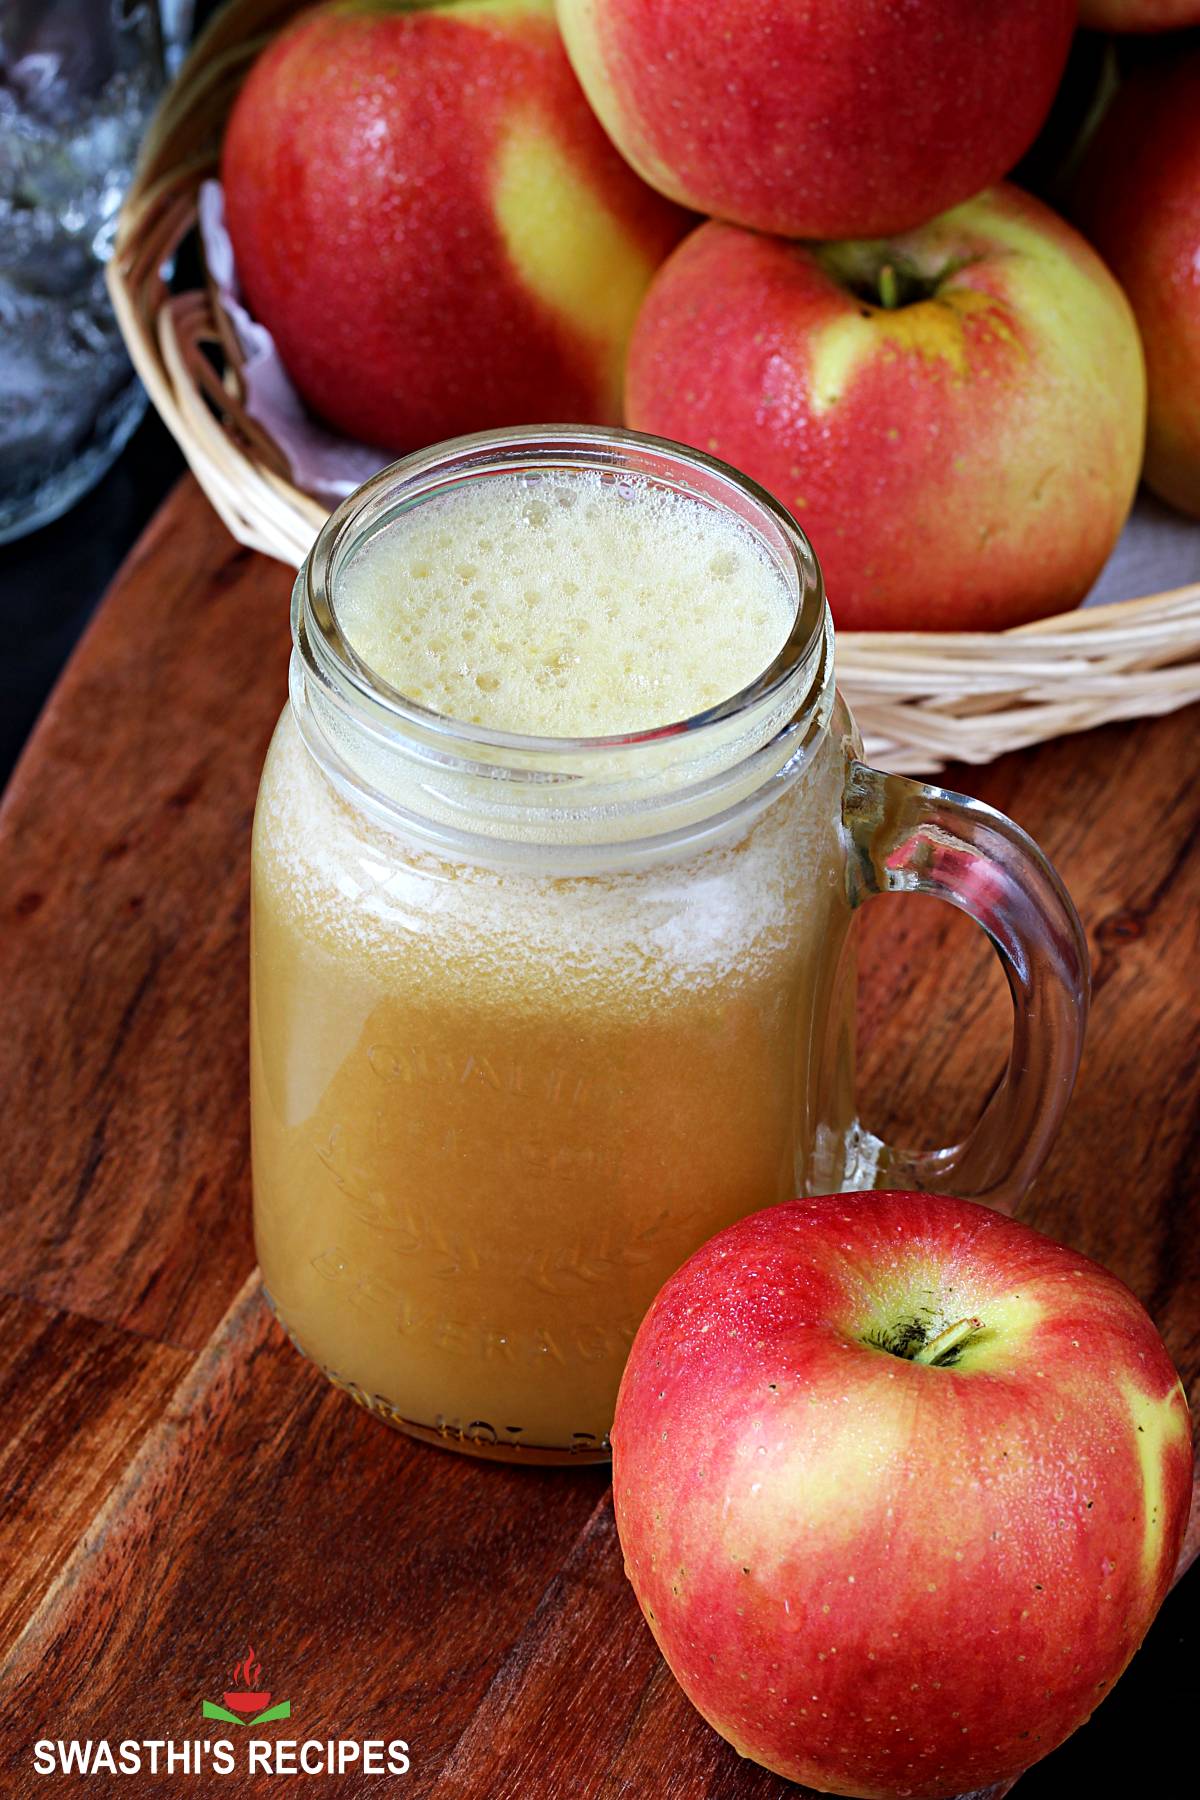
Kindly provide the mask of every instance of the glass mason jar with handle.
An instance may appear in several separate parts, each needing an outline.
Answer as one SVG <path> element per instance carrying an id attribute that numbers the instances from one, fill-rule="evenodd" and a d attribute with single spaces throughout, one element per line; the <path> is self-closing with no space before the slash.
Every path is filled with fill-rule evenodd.
<path id="1" fill-rule="evenodd" d="M 360 488 L 326 523 L 294 587 L 291 694 L 265 763 L 254 830 L 251 1065 L 256 1243 L 269 1300 L 300 1349 L 372 1412 L 410 1433 L 485 1456 L 545 1462 L 602 1459 L 623 1360 L 641 1317 L 663 1281 L 700 1243 L 736 1217 L 794 1194 L 886 1185 L 942 1189 L 1011 1209 L 1043 1161 L 1071 1090 L 1083 1039 L 1088 987 L 1086 943 L 1070 900 L 1046 859 L 1017 826 L 982 803 L 866 767 L 852 721 L 834 686 L 832 629 L 814 553 L 787 513 L 744 477 L 694 451 L 625 432 L 553 427 L 463 439 L 408 457 Z M 535 737 L 445 717 L 396 690 L 352 648 L 338 613 L 349 564 L 370 556 L 377 534 L 410 532 L 421 509 L 500 477 L 537 484 L 580 477 L 688 499 L 749 531 L 789 591 L 792 627 L 771 663 L 733 697 L 666 726 L 602 738 Z M 871 894 L 914 890 L 938 895 L 977 919 L 994 942 L 1014 996 L 1014 1034 L 1007 1074 L 963 1144 L 915 1157 L 882 1145 L 858 1123 L 854 1090 L 853 912 Z"/>

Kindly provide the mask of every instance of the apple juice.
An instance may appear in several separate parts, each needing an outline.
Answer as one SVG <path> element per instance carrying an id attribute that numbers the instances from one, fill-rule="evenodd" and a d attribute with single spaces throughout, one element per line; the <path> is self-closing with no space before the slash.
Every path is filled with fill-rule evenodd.
<path id="1" fill-rule="evenodd" d="M 266 760 L 254 830 L 252 1008 L 253 1159 L 257 1250 L 270 1301 L 300 1348 L 368 1408 L 402 1428 L 493 1456 L 537 1460 L 604 1456 L 619 1377 L 636 1328 L 661 1283 L 701 1243 L 727 1223 L 778 1199 L 840 1185 L 852 1116 L 853 996 L 840 814 L 846 742 L 824 728 L 802 756 L 740 778 L 738 758 L 718 757 L 704 780 L 678 761 L 686 722 L 745 690 L 778 655 L 797 618 L 796 580 L 742 518 L 681 491 L 595 469 L 556 469 L 473 480 L 428 494 L 358 540 L 334 569 L 331 609 L 357 693 L 404 699 L 414 740 L 451 720 L 469 739 L 468 774 L 451 790 L 424 746 L 399 756 L 338 712 L 315 753 L 292 694 Z M 611 802 L 578 813 L 559 799 L 564 783 L 531 779 L 508 735 L 590 745 L 588 769 L 609 767 Z M 528 784 L 530 803 L 500 832 L 488 795 Z M 639 809 L 666 804 L 674 829 L 647 836 Z M 650 772 L 629 762 L 625 734 L 649 734 L 635 754 L 661 759 Z"/>

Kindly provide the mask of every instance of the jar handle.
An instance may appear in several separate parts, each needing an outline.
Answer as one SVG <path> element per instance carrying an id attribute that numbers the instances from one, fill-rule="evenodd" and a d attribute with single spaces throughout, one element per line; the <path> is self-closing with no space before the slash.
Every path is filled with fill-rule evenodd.
<path id="1" fill-rule="evenodd" d="M 941 1150 L 912 1154 L 884 1147 L 877 1184 L 953 1193 L 1010 1213 L 1042 1166 L 1069 1100 L 1082 1051 L 1090 988 L 1088 946 L 1075 907 L 1051 863 L 1019 826 L 983 802 L 855 762 L 849 765 L 842 815 L 849 839 L 852 905 L 879 893 L 920 892 L 943 898 L 982 925 L 998 952 L 1014 1002 L 1013 1035 L 1007 1071 L 973 1129 L 961 1143 Z"/>

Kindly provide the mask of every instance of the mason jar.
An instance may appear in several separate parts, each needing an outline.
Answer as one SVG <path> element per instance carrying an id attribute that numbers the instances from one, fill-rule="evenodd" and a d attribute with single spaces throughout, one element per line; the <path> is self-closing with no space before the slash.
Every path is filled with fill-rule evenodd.
<path id="1" fill-rule="evenodd" d="M 265 761 L 254 828 L 251 1058 L 255 1236 L 268 1301 L 299 1348 L 367 1409 L 406 1432 L 487 1457 L 543 1462 L 602 1459 L 624 1357 L 661 1283 L 701 1243 L 735 1218 L 789 1196 L 887 1185 L 942 1189 L 1009 1209 L 1041 1165 L 1073 1084 L 1087 1011 L 1087 950 L 1071 901 L 1044 857 L 1016 825 L 980 802 L 870 768 L 834 679 L 834 637 L 816 557 L 794 521 L 763 489 L 704 455 L 636 434 L 579 428 L 488 433 L 425 450 L 386 469 L 343 503 L 323 527 L 294 587 L 290 696 Z M 514 472 L 531 484 L 582 472 L 681 494 L 747 526 L 786 582 L 794 621 L 779 654 L 733 697 L 665 727 L 600 738 L 537 738 L 443 717 L 393 689 L 354 652 L 338 620 L 345 568 L 435 497 Z M 977 919 L 994 942 L 1014 994 L 1014 1036 L 1007 1074 L 970 1137 L 950 1150 L 911 1156 L 884 1145 L 858 1122 L 855 1097 L 853 913 L 869 895 L 913 890 L 939 895 Z"/>

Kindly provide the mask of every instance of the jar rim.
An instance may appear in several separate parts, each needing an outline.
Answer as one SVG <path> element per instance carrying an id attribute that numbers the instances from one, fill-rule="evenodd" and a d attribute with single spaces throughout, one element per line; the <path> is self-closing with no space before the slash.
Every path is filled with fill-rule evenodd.
<path id="1" fill-rule="evenodd" d="M 482 433 L 431 446 L 382 470 L 330 515 L 296 580 L 293 597 L 292 709 L 310 753 L 348 798 L 412 837 L 474 858 L 504 843 L 514 855 L 536 843 L 578 863 L 636 841 L 647 856 L 698 833 L 729 829 L 805 768 L 830 718 L 834 695 L 832 629 L 819 566 L 808 540 L 776 500 L 737 471 L 705 454 L 663 439 L 617 429 L 553 425 Z M 370 537 L 426 499 L 494 474 L 589 471 L 654 483 L 736 516 L 771 557 L 795 596 L 795 612 L 784 644 L 754 680 L 726 699 L 683 720 L 623 734 L 572 738 L 523 734 L 475 724 L 432 710 L 391 687 L 355 653 L 339 626 L 335 597 L 339 571 Z"/>
<path id="2" fill-rule="evenodd" d="M 775 498 L 751 478 L 709 454 L 663 438 L 616 427 L 549 425 L 494 430 L 446 440 L 393 461 L 342 501 L 322 526 L 296 581 L 292 630 L 298 648 L 317 661 L 324 678 L 370 707 L 377 723 L 390 716 L 399 731 L 416 728 L 426 743 L 469 746 L 476 751 L 513 752 L 531 760 L 566 756 L 582 772 L 590 755 L 604 756 L 711 729 L 776 702 L 814 655 L 827 627 L 823 574 L 807 536 Z M 357 654 L 340 627 L 333 593 L 339 571 L 367 539 L 403 510 L 406 490 L 412 501 L 492 473 L 511 472 L 514 467 L 579 469 L 589 467 L 678 488 L 709 504 L 743 502 L 736 509 L 761 542 L 766 540 L 761 521 L 770 526 L 778 543 L 765 545 L 796 593 L 795 615 L 784 642 L 763 670 L 734 694 L 684 718 L 629 732 L 579 736 L 520 733 L 466 721 L 425 706 L 391 685 Z M 687 477 L 692 471 L 704 479 L 703 493 Z"/>

